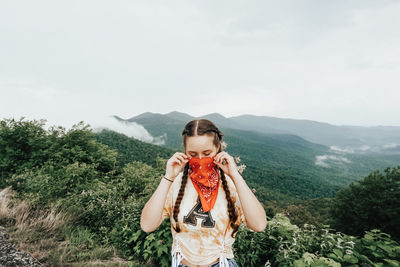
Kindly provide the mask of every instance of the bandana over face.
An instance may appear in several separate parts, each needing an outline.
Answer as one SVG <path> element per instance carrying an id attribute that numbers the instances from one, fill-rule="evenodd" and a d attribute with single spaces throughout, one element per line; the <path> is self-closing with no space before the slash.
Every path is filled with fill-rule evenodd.
<path id="1" fill-rule="evenodd" d="M 214 205 L 218 195 L 219 183 L 219 170 L 217 165 L 213 161 L 215 156 L 211 157 L 202 157 L 201 159 L 198 157 L 194 157 L 190 158 L 189 162 L 190 166 L 189 173 L 193 185 L 197 192 L 200 197 L 201 202 L 202 206 L 204 212 L 211 210 Z"/>

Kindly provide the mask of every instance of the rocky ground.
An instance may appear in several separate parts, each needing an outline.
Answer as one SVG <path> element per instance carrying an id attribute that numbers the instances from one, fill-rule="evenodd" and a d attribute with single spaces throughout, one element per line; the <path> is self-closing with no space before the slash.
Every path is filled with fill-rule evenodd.
<path id="1" fill-rule="evenodd" d="M 26 253 L 21 252 L 15 249 L 14 245 L 10 239 L 9 235 L 4 231 L 4 229 L 0 227 L 0 267 L 17 267 L 29 266 L 38 267 L 43 266 L 33 258 L 33 257 Z"/>

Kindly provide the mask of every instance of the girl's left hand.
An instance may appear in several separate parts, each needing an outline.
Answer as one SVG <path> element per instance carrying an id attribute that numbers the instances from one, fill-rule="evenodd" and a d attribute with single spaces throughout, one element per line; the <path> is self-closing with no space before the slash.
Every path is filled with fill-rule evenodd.
<path id="1" fill-rule="evenodd" d="M 233 176 L 239 173 L 238 168 L 235 162 L 233 157 L 226 152 L 224 151 L 222 151 L 215 156 L 214 163 L 221 168 L 223 172 L 229 175 L 233 180 Z"/>

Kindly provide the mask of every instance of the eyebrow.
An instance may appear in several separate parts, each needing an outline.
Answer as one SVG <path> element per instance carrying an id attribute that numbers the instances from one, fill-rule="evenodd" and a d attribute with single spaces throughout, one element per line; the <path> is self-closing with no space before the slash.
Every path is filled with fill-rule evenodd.
<path id="1" fill-rule="evenodd" d="M 203 152 L 211 151 L 211 149 L 206 149 L 208 150 L 204 150 Z M 187 151 L 189 152 L 198 153 L 195 151 Z"/>

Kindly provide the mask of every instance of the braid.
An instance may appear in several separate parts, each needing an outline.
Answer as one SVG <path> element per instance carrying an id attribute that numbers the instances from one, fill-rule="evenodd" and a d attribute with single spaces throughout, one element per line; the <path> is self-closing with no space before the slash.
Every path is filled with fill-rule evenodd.
<path id="1" fill-rule="evenodd" d="M 180 206 L 184 193 L 188 178 L 189 163 L 187 163 L 184 168 L 184 172 L 182 177 L 181 184 L 177 198 L 174 205 L 173 213 L 173 217 L 176 222 L 176 228 L 172 226 L 176 232 L 180 233 L 180 229 L 178 219 L 178 215 L 180 210 Z"/>
<path id="2" fill-rule="evenodd" d="M 216 133 L 218 137 L 219 140 L 223 140 L 222 139 L 224 135 L 218 128 L 214 128 L 216 129 L 209 130 Z"/>
<path id="3" fill-rule="evenodd" d="M 230 195 L 230 190 L 229 190 L 225 175 L 221 168 L 217 167 L 220 169 L 222 184 L 226 195 L 228 212 L 229 212 L 230 225 L 233 229 L 233 231 L 231 234 L 232 237 L 234 237 L 234 234 L 238 231 L 239 225 L 235 224 L 236 221 L 238 217 L 235 207 Z"/>

